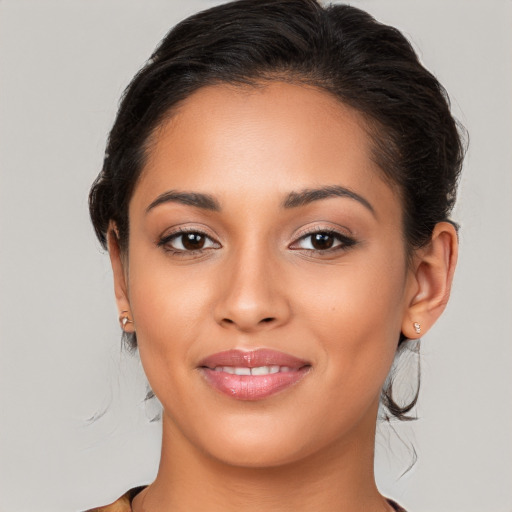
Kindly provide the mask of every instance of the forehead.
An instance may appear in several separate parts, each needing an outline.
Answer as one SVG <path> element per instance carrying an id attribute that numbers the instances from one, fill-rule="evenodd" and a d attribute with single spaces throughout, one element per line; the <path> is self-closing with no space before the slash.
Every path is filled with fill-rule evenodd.
<path id="1" fill-rule="evenodd" d="M 234 191 L 239 196 L 256 199 L 260 196 L 285 194 L 293 189 L 313 188 L 324 185 L 341 185 L 367 197 L 371 202 L 382 203 L 384 199 L 396 203 L 397 195 L 382 178 L 382 173 L 372 158 L 372 144 L 361 115 L 339 101 L 330 94 L 317 88 L 280 82 L 274 82 L 258 86 L 242 86 L 220 85 L 205 87 L 188 97 L 154 133 L 148 151 L 147 160 L 133 199 L 149 205 L 154 196 L 168 190 L 190 190 L 217 195 L 221 201 Z"/>

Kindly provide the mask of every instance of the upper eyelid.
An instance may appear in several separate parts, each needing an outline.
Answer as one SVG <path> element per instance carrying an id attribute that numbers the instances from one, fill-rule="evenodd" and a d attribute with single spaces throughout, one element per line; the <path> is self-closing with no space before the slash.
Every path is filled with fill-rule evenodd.
<path id="1" fill-rule="evenodd" d="M 315 234 L 320 233 L 325 233 L 331 235 L 336 238 L 340 243 L 352 245 L 357 242 L 352 236 L 344 235 L 344 234 L 334 230 L 319 230 L 306 233 L 295 239 L 289 246 L 290 247 L 302 240 L 307 238 Z"/>
<path id="2" fill-rule="evenodd" d="M 166 252 L 174 253 L 175 256 L 192 257 L 193 255 L 204 254 L 204 251 L 209 251 L 209 250 L 222 248 L 222 245 L 213 237 L 201 230 L 190 228 L 192 229 L 186 229 L 181 228 L 160 237 L 156 242 L 156 246 L 160 249 L 162 249 Z M 172 247 L 172 243 L 181 236 L 188 233 L 195 233 L 200 234 L 211 241 L 214 247 L 202 247 L 197 249 L 187 250 Z"/>
<path id="3" fill-rule="evenodd" d="M 178 237 L 182 234 L 191 233 L 198 233 L 205 236 L 209 238 L 216 243 L 220 243 L 217 237 L 213 235 L 207 230 L 203 228 L 198 228 L 194 226 L 181 226 L 173 229 L 169 232 L 164 232 L 164 234 L 160 235 L 157 240 L 157 244 L 165 243 L 174 237 Z"/>
<path id="4" fill-rule="evenodd" d="M 337 229 L 332 227 L 319 227 L 318 225 L 313 227 L 307 228 L 301 233 L 296 235 L 293 240 L 288 246 L 291 250 L 313 252 L 326 255 L 333 251 L 341 250 L 345 249 L 346 250 L 358 244 L 358 240 L 354 236 L 348 228 L 344 228 L 351 233 L 349 234 L 343 233 L 341 229 Z M 300 243 L 303 240 L 317 233 L 326 233 L 336 238 L 339 243 L 339 245 L 324 250 L 318 249 L 303 249 L 299 247 L 293 247 Z"/>
<path id="5" fill-rule="evenodd" d="M 347 228 L 342 229 L 329 226 L 320 226 L 316 225 L 305 229 L 299 232 L 294 235 L 294 239 L 295 241 L 307 236 L 317 233 L 330 233 L 338 235 L 345 238 L 355 238 L 351 231 Z M 345 229 L 346 233 L 344 231 Z"/>

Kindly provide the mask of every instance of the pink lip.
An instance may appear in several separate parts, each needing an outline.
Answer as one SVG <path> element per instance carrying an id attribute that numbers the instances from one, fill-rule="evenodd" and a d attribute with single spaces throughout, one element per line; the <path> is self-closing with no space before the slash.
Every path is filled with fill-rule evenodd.
<path id="1" fill-rule="evenodd" d="M 233 398 L 241 400 L 260 400 L 285 389 L 300 381 L 309 371 L 311 367 L 310 363 L 285 353 L 267 349 L 260 349 L 253 351 L 230 350 L 211 355 L 201 361 L 199 367 L 207 383 L 219 391 Z M 223 366 L 253 368 L 263 366 L 287 366 L 290 371 L 261 375 L 236 375 L 221 371 L 215 371 L 214 368 Z"/>

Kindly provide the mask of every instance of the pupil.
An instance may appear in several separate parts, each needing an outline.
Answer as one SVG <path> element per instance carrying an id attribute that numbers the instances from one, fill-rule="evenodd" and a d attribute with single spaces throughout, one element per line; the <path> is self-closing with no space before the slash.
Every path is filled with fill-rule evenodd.
<path id="1" fill-rule="evenodd" d="M 312 245 L 315 249 L 322 250 L 328 249 L 332 247 L 334 241 L 332 235 L 325 233 L 317 233 L 313 235 Z"/>
<path id="2" fill-rule="evenodd" d="M 196 233 L 188 233 L 183 236 L 182 242 L 184 247 L 189 250 L 194 250 L 202 248 L 204 244 L 204 236 L 200 234 Z"/>

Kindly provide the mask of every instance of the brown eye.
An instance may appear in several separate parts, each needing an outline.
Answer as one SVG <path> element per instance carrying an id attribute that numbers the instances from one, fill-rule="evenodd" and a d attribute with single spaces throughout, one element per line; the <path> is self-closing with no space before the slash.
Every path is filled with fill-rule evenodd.
<path id="1" fill-rule="evenodd" d="M 163 238 L 156 244 L 171 252 L 183 253 L 206 250 L 212 248 L 220 248 L 220 244 L 211 239 L 211 238 L 202 232 L 190 231 L 179 231 Z"/>
<path id="2" fill-rule="evenodd" d="M 316 233 L 311 236 L 311 244 L 315 250 L 325 250 L 329 249 L 334 245 L 335 239 L 333 235 L 329 233 Z"/>
<path id="3" fill-rule="evenodd" d="M 205 243 L 206 237 L 199 233 L 185 233 L 181 235 L 182 239 L 182 243 L 183 247 L 187 250 L 193 250 L 202 249 Z"/>
<path id="4" fill-rule="evenodd" d="M 303 236 L 294 243 L 291 247 L 293 249 L 298 249 L 321 253 L 323 252 L 328 253 L 333 251 L 347 249 L 356 244 L 355 240 L 343 234 L 333 231 L 318 231 Z"/>

